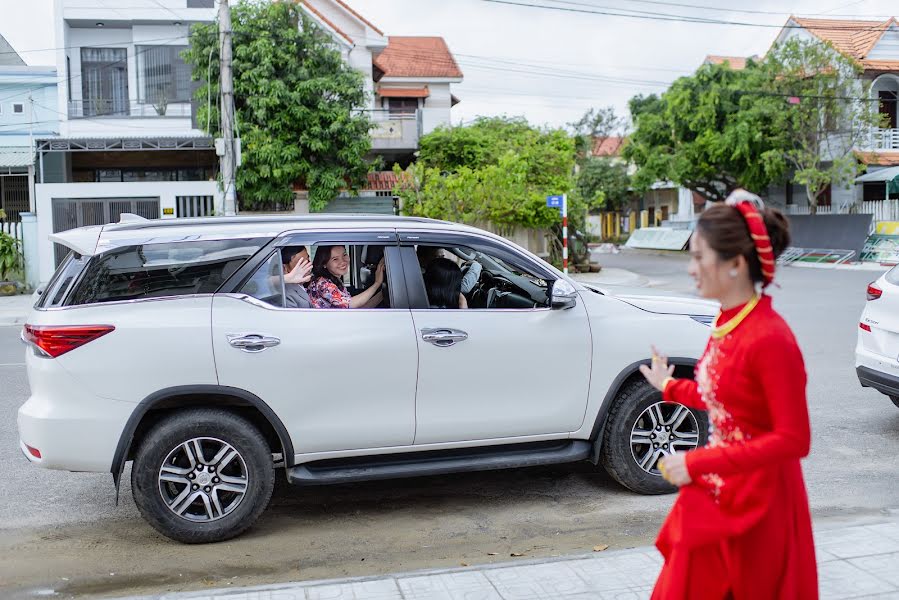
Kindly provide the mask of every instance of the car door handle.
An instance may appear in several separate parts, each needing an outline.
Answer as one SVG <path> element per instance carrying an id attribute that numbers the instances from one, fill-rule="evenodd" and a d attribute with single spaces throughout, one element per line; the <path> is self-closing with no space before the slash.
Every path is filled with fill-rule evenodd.
<path id="1" fill-rule="evenodd" d="M 423 341 L 427 342 L 440 347 L 444 347 L 451 346 L 458 342 L 468 339 L 468 334 L 460 330 L 448 328 L 425 328 L 421 330 L 421 336 Z"/>
<path id="2" fill-rule="evenodd" d="M 265 336 L 260 334 L 233 334 L 227 336 L 229 344 L 233 347 L 243 351 L 253 353 L 260 352 L 270 347 L 276 346 L 280 344 L 281 340 L 276 337 Z"/>

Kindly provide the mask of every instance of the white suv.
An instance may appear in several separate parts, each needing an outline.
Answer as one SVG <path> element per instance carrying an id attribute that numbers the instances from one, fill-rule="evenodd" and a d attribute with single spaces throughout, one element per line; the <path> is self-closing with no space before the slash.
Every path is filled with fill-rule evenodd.
<path id="1" fill-rule="evenodd" d="M 245 531 L 265 509 L 271 495 L 276 467 L 285 469 L 287 481 L 301 486 L 583 461 L 601 464 L 620 484 L 640 493 L 664 493 L 673 489 L 658 475 L 657 460 L 668 452 L 691 449 L 707 440 L 707 416 L 677 404 L 664 403 L 638 372 L 653 342 L 666 351 L 682 376 L 689 376 L 708 336 L 715 305 L 701 300 L 656 295 L 628 295 L 578 284 L 532 254 L 499 237 L 472 227 L 424 219 L 350 216 L 145 220 L 127 214 L 120 223 L 66 231 L 50 238 L 71 250 L 41 295 L 24 328 L 31 396 L 17 414 L 22 451 L 31 462 L 44 468 L 112 473 L 117 487 L 126 462 L 130 460 L 134 502 L 153 527 L 174 540 L 196 543 L 224 540 Z M 286 307 L 281 248 L 345 245 L 351 264 L 344 283 L 352 294 L 370 287 L 379 261 L 387 263 L 380 307 L 331 311 Z M 468 310 L 431 309 L 416 249 L 434 245 L 465 270 L 478 261 L 481 277 L 465 292 Z"/>
<path id="2" fill-rule="evenodd" d="M 896 266 L 867 287 L 867 302 L 860 318 L 856 355 L 856 369 L 859 380 L 863 387 L 870 387 L 890 397 L 894 404 L 899 408 L 899 266 Z"/>

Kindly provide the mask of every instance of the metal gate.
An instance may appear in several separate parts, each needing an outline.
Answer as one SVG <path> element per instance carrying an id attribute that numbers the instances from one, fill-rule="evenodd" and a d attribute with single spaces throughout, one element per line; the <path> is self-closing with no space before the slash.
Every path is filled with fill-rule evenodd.
<path id="1" fill-rule="evenodd" d="M 52 199 L 53 232 L 56 233 L 80 227 L 94 225 L 101 225 L 118 222 L 122 213 L 133 213 L 148 219 L 158 219 L 160 215 L 160 201 L 158 197 L 149 198 L 120 198 Z M 69 251 L 59 244 L 54 244 L 55 263 L 57 266 Z"/>
<path id="2" fill-rule="evenodd" d="M 10 222 L 21 222 L 20 213 L 29 211 L 29 188 L 27 176 L 9 176 L 5 175 L 0 177 L 0 206 L 4 211 L 6 215 L 6 220 Z"/>
<path id="3" fill-rule="evenodd" d="M 214 196 L 177 196 L 176 201 L 177 211 L 176 215 L 178 218 L 187 217 L 200 217 L 213 216 L 215 211 Z"/>

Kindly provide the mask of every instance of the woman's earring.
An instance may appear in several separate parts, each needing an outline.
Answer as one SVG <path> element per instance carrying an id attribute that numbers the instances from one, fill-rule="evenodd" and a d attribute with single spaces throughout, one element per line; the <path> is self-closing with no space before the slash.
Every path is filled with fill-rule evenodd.
<path id="1" fill-rule="evenodd" d="M 738 270 L 736 269 L 731 269 L 729 272 L 729 276 L 732 278 L 736 278 L 738 275 Z"/>

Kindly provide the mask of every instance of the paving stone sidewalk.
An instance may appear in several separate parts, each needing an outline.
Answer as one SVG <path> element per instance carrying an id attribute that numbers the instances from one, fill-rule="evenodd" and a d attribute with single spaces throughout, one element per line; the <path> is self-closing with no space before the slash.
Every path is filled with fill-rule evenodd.
<path id="1" fill-rule="evenodd" d="M 448 570 L 435 570 L 355 579 L 316 581 L 249 588 L 143 596 L 140 600 L 430 600 L 603 600 L 648 599 L 662 562 L 658 553 L 652 546 L 630 550 L 610 551 L 569 557 L 496 564 Z M 899 512 L 894 513 L 873 524 L 815 529 L 821 600 L 860 598 L 899 600 Z"/>

